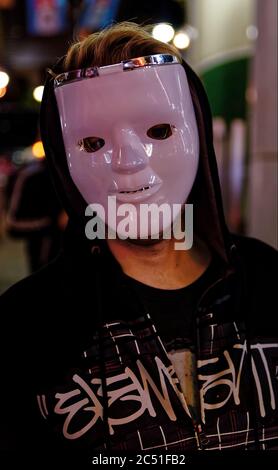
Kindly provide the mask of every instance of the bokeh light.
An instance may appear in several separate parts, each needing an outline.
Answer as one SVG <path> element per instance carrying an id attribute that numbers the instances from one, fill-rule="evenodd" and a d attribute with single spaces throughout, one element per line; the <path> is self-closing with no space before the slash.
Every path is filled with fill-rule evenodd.
<path id="1" fill-rule="evenodd" d="M 42 99 L 44 87 L 42 84 L 41 86 L 37 86 L 33 91 L 33 98 L 36 100 L 34 101 L 41 102 L 42 100 Z"/>
<path id="2" fill-rule="evenodd" d="M 159 24 L 158 24 L 153 28 L 152 35 L 154 38 L 162 42 L 167 43 L 171 41 L 173 39 L 175 32 L 174 28 L 169 24 L 165 23 L 161 23 Z"/>
<path id="3" fill-rule="evenodd" d="M 45 156 L 45 154 L 43 146 L 42 141 L 36 141 L 32 146 L 32 152 L 34 157 L 40 159 L 44 158 Z"/>

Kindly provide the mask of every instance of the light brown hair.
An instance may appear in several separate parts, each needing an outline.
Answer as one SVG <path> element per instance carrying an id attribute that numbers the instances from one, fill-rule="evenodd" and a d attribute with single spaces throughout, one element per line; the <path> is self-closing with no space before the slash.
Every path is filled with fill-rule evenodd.
<path id="1" fill-rule="evenodd" d="M 181 61 L 181 54 L 174 46 L 164 43 L 153 38 L 147 31 L 147 27 L 143 27 L 131 22 L 122 22 L 106 28 L 98 32 L 91 34 L 84 39 L 71 45 L 64 60 L 64 71 L 95 66 L 103 66 L 118 63 L 124 60 L 159 53 L 176 55 Z"/>

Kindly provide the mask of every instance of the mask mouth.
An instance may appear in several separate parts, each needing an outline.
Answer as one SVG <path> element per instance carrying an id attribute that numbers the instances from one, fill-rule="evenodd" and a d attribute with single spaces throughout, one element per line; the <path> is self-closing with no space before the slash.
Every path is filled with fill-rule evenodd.
<path id="1" fill-rule="evenodd" d="M 157 192 L 161 186 L 163 182 L 155 172 L 147 168 L 133 175 L 118 175 L 114 180 L 113 186 L 108 192 L 110 196 L 116 196 L 117 201 L 126 203 L 131 202 L 138 202 L 148 198 Z"/>
<path id="2" fill-rule="evenodd" d="M 139 192 L 143 192 L 150 189 L 152 187 L 148 185 L 134 190 L 123 190 L 117 191 L 121 194 L 134 194 Z"/>
<path id="3" fill-rule="evenodd" d="M 114 192 L 109 194 L 115 196 L 118 203 L 138 203 L 149 198 L 153 195 L 161 188 L 162 182 L 156 182 L 154 185 L 146 184 L 135 189 L 121 189 L 117 191 L 112 191 Z"/>

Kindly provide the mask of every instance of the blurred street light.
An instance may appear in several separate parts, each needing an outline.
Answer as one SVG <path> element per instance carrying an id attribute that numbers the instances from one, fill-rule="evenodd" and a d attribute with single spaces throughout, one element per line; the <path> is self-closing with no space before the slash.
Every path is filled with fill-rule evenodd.
<path id="1" fill-rule="evenodd" d="M 35 101 L 40 102 L 42 101 L 42 98 L 44 87 L 42 84 L 41 86 L 37 86 L 33 91 L 33 97 Z"/>
<path id="2" fill-rule="evenodd" d="M 178 32 L 174 37 L 173 42 L 176 48 L 177 47 L 179 49 L 186 49 L 190 44 L 190 38 L 186 32 Z"/>
<path id="3" fill-rule="evenodd" d="M 6 87 L 2 87 L 4 88 L 0 88 L 0 98 L 4 97 L 6 93 L 7 89 Z"/>
<path id="4" fill-rule="evenodd" d="M 152 36 L 156 39 L 162 42 L 167 43 L 171 41 L 173 39 L 175 32 L 174 28 L 169 24 L 165 23 L 159 23 L 153 28 L 152 32 Z"/>
<path id="5" fill-rule="evenodd" d="M 45 154 L 42 142 L 40 141 L 36 141 L 32 146 L 32 153 L 35 158 L 41 159 L 45 157 Z"/>
<path id="6" fill-rule="evenodd" d="M 8 84 L 10 79 L 9 75 L 5 72 L 4 71 L 0 71 L 0 88 L 5 88 Z"/>

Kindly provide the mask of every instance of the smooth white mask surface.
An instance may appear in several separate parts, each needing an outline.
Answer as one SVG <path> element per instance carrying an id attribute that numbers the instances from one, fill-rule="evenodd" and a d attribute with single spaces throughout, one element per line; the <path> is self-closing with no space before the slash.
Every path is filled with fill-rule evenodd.
<path id="1" fill-rule="evenodd" d="M 179 64 L 147 66 L 130 71 L 123 71 L 120 64 L 115 66 L 100 68 L 100 76 L 68 83 L 55 89 L 68 165 L 72 179 L 85 200 L 88 204 L 95 203 L 101 204 L 107 215 L 108 209 L 108 196 L 115 196 L 117 209 L 123 203 L 132 203 L 139 212 L 140 204 L 184 204 L 192 188 L 197 172 L 199 156 L 199 140 L 195 114 L 184 68 Z M 147 237 L 152 235 L 152 228 L 147 223 L 140 236 Z M 140 216 L 138 214 L 134 237 L 139 237 Z"/>

